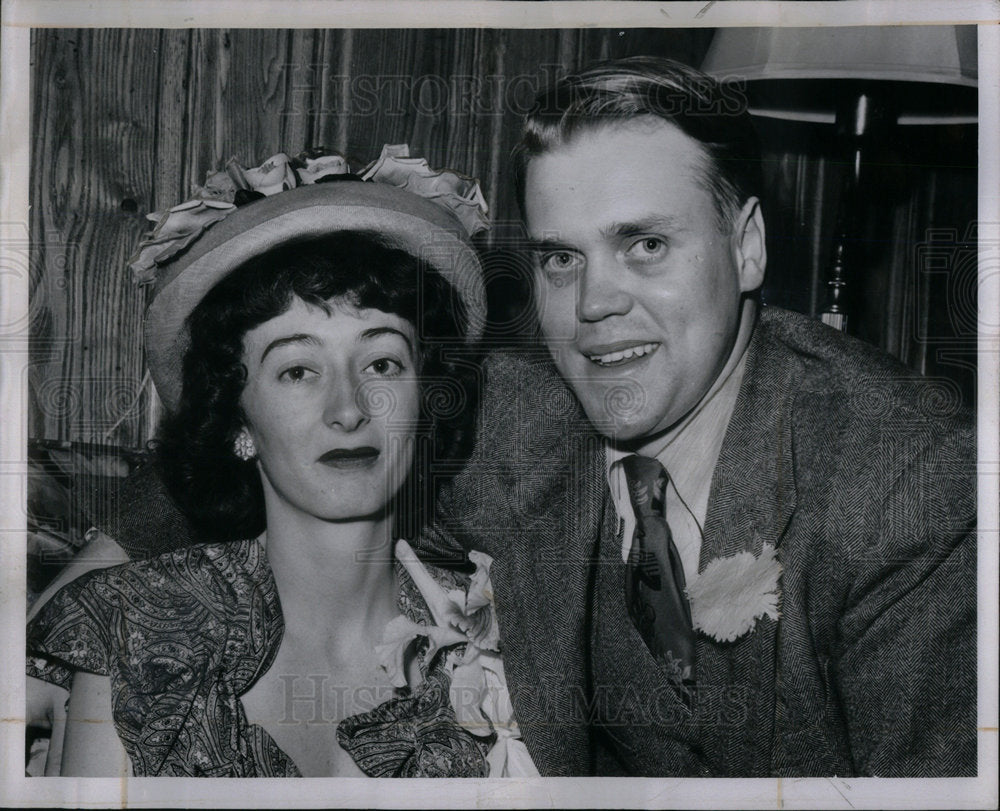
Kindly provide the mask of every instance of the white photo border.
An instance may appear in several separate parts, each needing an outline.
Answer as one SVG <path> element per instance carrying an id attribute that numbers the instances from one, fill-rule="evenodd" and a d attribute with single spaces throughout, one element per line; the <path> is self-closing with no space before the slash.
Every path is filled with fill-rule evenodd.
<path id="1" fill-rule="evenodd" d="M 265 807 L 466 807 L 831 808 L 995 808 L 997 804 L 998 548 L 1000 469 L 1000 336 L 996 327 L 1000 304 L 1000 274 L 994 254 L 981 253 L 979 299 L 980 325 L 978 369 L 979 515 L 979 777 L 917 780 L 863 779 L 707 779 L 552 778 L 528 780 L 402 780 L 312 779 L 300 781 L 135 778 L 126 780 L 23 777 L 24 681 L 25 525 L 27 337 L 12 330 L 28 313 L 27 277 L 12 271 L 11 246 L 27 237 L 30 127 L 29 102 L 29 39 L 31 27 L 230 28 L 314 28 L 442 27 L 465 28 L 685 27 L 934 24 L 979 24 L 980 97 L 979 234 L 984 245 L 1000 246 L 1000 4 L 986 0 L 944 2 L 937 0 L 885 0 L 830 2 L 529 2 L 442 0 L 420 3 L 397 0 L 303 0 L 299 2 L 172 0 L 6 0 L 3 5 L 0 86 L 0 132 L 3 160 L 0 185 L 0 471 L 5 474 L 0 489 L 0 648 L 3 652 L 0 697 L 0 804 L 8 806 L 147 807 L 174 805 L 196 808 Z"/>

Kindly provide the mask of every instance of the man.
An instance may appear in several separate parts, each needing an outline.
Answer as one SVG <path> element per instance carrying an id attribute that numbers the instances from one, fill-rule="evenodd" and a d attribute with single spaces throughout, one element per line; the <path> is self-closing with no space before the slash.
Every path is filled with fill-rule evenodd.
<path id="1" fill-rule="evenodd" d="M 935 414 L 922 382 L 884 354 L 809 319 L 759 304 L 766 262 L 764 215 L 758 197 L 760 160 L 749 118 L 714 81 L 676 62 L 636 58 L 592 68 L 540 96 L 515 154 L 518 190 L 535 260 L 535 294 L 541 332 L 556 366 L 601 438 L 595 441 L 540 363 L 492 362 L 478 455 L 441 507 L 452 533 L 494 555 L 493 578 L 514 705 L 530 751 L 543 773 L 748 776 L 837 775 L 921 776 L 975 774 L 975 439 L 967 414 Z"/>

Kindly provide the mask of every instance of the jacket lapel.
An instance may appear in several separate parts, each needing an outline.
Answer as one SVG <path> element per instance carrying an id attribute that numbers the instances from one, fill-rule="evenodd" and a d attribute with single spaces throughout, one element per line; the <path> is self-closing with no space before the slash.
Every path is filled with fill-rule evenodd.
<path id="1" fill-rule="evenodd" d="M 767 318 L 762 316 L 749 346 L 743 382 L 727 431 L 712 480 L 699 566 L 700 571 L 713 559 L 732 556 L 745 550 L 758 556 L 764 543 L 777 547 L 795 509 L 796 497 L 788 401 L 793 395 L 794 366 L 789 363 L 787 353 L 781 353 L 767 338 Z"/>

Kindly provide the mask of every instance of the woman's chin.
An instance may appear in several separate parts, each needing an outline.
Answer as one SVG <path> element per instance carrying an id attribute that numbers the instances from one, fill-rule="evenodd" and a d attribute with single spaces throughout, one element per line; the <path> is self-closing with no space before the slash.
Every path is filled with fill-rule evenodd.
<path id="1" fill-rule="evenodd" d="M 311 519 L 330 524 L 371 523 L 383 521 L 392 517 L 391 499 L 375 487 L 339 488 L 335 491 L 310 494 L 299 492 L 285 495 L 274 491 L 265 494 L 268 527 L 272 528 L 274 522 L 283 520 L 283 515 L 294 520 Z"/>

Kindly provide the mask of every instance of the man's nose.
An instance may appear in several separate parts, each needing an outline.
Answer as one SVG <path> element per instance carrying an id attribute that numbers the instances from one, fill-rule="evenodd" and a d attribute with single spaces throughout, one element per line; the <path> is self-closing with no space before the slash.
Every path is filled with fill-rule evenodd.
<path id="1" fill-rule="evenodd" d="M 590 258 L 582 275 L 579 290 L 579 319 L 584 322 L 595 321 L 614 315 L 624 315 L 631 309 L 633 301 L 631 295 L 623 286 L 625 280 L 625 269 L 611 256 Z"/>
<path id="2" fill-rule="evenodd" d="M 359 388 L 355 381 L 341 379 L 334 382 L 328 387 L 324 407 L 323 418 L 326 425 L 338 428 L 346 432 L 351 432 L 357 429 L 367 422 L 369 417 L 364 408 L 363 398 L 359 394 Z"/>

